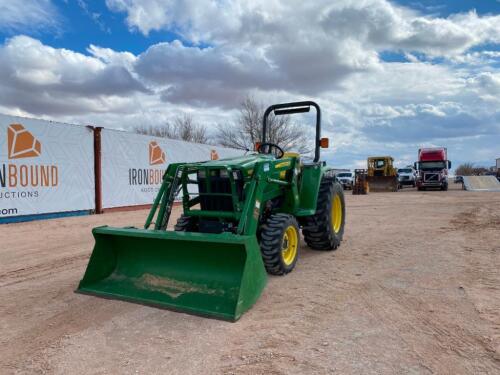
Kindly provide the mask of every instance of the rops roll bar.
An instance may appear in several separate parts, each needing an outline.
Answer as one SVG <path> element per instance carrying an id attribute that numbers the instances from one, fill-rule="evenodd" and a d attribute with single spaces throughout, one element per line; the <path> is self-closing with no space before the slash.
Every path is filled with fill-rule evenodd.
<path id="1" fill-rule="evenodd" d="M 268 117 L 272 111 L 275 116 L 303 113 L 309 112 L 312 105 L 316 110 L 316 125 L 315 148 L 314 162 L 318 162 L 320 158 L 320 148 L 329 146 L 324 146 L 321 137 L 321 111 L 319 105 L 312 101 L 302 101 L 296 102 L 278 104 L 272 105 L 266 109 L 263 118 L 263 122 L 262 143 L 266 143 Z M 329 142 L 325 139 L 326 144 Z"/>

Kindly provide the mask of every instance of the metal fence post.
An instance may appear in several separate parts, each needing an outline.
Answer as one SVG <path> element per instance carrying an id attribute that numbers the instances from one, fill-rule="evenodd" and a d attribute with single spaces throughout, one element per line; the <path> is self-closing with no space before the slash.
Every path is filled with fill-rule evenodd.
<path id="1" fill-rule="evenodd" d="M 95 214 L 103 214 L 102 203 L 102 181 L 101 158 L 101 133 L 102 127 L 93 127 L 94 141 L 94 164 L 95 186 Z"/>

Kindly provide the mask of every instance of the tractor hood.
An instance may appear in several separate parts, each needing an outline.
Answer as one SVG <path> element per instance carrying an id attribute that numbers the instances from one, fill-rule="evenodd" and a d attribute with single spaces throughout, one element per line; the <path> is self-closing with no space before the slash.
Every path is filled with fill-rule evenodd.
<path id="1" fill-rule="evenodd" d="M 276 159 L 273 155 L 263 154 L 250 154 L 237 157 L 206 161 L 207 162 L 193 163 L 201 167 L 216 168 L 225 168 L 230 167 L 234 169 L 249 169 L 254 167 L 256 163 L 268 160 L 268 161 Z"/>

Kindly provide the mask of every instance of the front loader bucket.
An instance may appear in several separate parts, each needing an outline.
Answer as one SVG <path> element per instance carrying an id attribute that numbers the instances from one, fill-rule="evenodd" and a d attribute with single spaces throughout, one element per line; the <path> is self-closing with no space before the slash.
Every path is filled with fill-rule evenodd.
<path id="1" fill-rule="evenodd" d="M 97 227 L 93 231 L 96 243 L 84 276 L 79 285 L 77 292 L 125 300 L 233 321 L 237 319 L 257 301 L 266 283 L 267 278 L 256 236 L 241 236 L 228 233 L 218 234 L 209 234 L 182 232 L 173 232 L 127 228 Z"/>
<path id="2" fill-rule="evenodd" d="M 367 180 L 370 192 L 394 192 L 398 190 L 398 182 L 397 177 L 393 176 L 367 176 Z"/>

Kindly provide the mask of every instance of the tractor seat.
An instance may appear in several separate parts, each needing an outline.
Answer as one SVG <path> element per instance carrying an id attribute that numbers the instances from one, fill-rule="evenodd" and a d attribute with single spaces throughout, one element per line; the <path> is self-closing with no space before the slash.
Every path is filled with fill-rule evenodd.
<path id="1" fill-rule="evenodd" d="M 283 156 L 284 157 L 294 157 L 298 159 L 300 158 L 300 154 L 296 152 L 285 152 Z"/>

